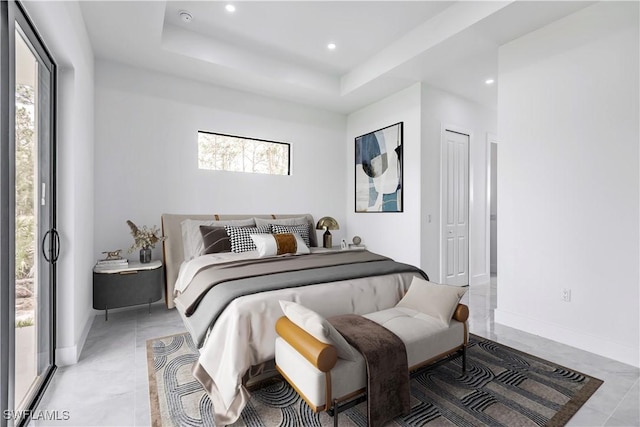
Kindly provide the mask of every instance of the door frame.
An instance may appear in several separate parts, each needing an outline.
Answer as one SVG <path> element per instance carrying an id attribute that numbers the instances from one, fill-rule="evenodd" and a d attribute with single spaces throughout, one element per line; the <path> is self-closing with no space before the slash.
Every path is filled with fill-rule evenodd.
<path id="1" fill-rule="evenodd" d="M 492 144 L 494 143 L 498 145 L 497 135 L 493 133 L 487 132 L 486 137 L 486 172 L 487 170 L 486 179 L 486 223 L 487 237 L 486 241 L 487 267 L 487 273 L 491 278 L 491 205 L 492 193 L 491 195 L 492 179 Z"/>
<path id="2" fill-rule="evenodd" d="M 445 283 L 446 260 L 447 261 L 444 235 L 445 223 L 445 209 L 444 196 L 446 192 L 445 184 L 446 168 L 445 156 L 446 144 L 446 132 L 448 131 L 465 135 L 469 138 L 468 151 L 468 206 L 467 219 L 468 225 L 467 234 L 467 259 L 468 285 L 471 285 L 471 273 L 470 269 L 471 263 L 471 249 L 472 245 L 471 226 L 471 214 L 473 211 L 473 187 L 474 183 L 473 176 L 473 164 L 471 156 L 471 147 L 473 139 L 473 133 L 470 129 L 457 125 L 445 123 L 441 123 L 440 160 L 440 197 L 439 201 L 440 207 L 439 238 L 439 283 Z"/>
<path id="3" fill-rule="evenodd" d="M 33 48 L 42 59 L 51 75 L 50 141 L 50 167 L 49 200 L 50 229 L 55 231 L 57 210 L 56 202 L 57 128 L 57 66 L 45 43 L 39 35 L 27 12 L 19 1 L 0 2 L 0 152 L 1 156 L 0 165 L 0 230 L 0 281 L 7 284 L 15 283 L 15 32 L 17 23 Z M 15 411 L 15 286 L 1 286 L 0 293 L 0 356 L 2 363 L 0 370 L 0 404 L 2 410 Z M 56 267 L 55 262 L 49 264 L 48 271 L 50 275 L 50 293 L 46 303 L 50 304 L 48 333 L 50 341 L 48 350 L 50 363 L 47 369 L 43 372 L 38 388 L 21 412 L 22 417 L 13 412 L 10 417 L 4 416 L 0 417 L 0 427 L 10 425 L 23 426 L 28 424 L 56 369 L 55 353 L 56 345 Z M 48 244 L 49 257 L 58 251 L 56 239 L 49 239 Z M 39 244 L 38 249 L 46 249 Z"/>
<path id="4" fill-rule="evenodd" d="M 19 1 L 15 1 L 16 10 L 14 17 L 10 17 L 10 21 L 19 24 L 22 32 L 41 60 L 40 64 L 46 67 L 50 74 L 50 86 L 51 90 L 50 99 L 51 105 L 49 118 L 50 124 L 49 153 L 49 186 L 48 191 L 49 195 L 48 212 L 50 220 L 49 231 L 55 231 L 49 234 L 49 239 L 47 243 L 47 251 L 51 259 L 57 258 L 55 254 L 59 249 L 54 236 L 57 232 L 57 181 L 57 118 L 56 114 L 57 108 L 57 65 L 45 43 L 38 33 L 36 28 L 24 7 Z M 57 270 L 56 261 L 47 263 L 50 283 L 49 290 L 49 298 L 41 303 L 49 303 L 49 315 L 48 324 L 49 348 L 48 348 L 50 364 L 46 371 L 42 373 L 43 377 L 37 390 L 33 395 L 24 409 L 28 411 L 28 417 L 22 419 L 15 425 L 22 426 L 28 424 L 33 413 L 42 398 L 57 368 L 55 359 L 56 351 L 56 299 L 57 285 L 56 280 Z M 39 240 L 39 250 L 45 250 L 44 242 Z"/>
<path id="5" fill-rule="evenodd" d="M 11 155 L 15 156 L 15 149 L 11 147 L 13 141 L 11 128 L 13 124 L 11 101 L 14 99 L 10 92 L 10 68 L 13 64 L 9 62 L 10 55 L 9 6 L 8 2 L 1 1 L 0 6 L 0 207 L 0 283 L 8 284 L 0 287 L 0 404 L 3 410 L 9 408 L 10 396 L 13 392 L 12 385 L 14 374 L 13 346 L 3 345 L 13 341 L 15 333 L 15 310 L 10 310 L 11 302 L 15 301 L 15 288 L 9 285 L 15 265 L 15 253 L 14 238 L 10 238 L 13 232 L 14 237 L 15 208 L 11 209 L 12 194 L 15 190 L 14 175 L 11 171 L 14 163 L 10 161 Z M 6 426 L 9 422 L 0 416 L 0 426 Z"/>

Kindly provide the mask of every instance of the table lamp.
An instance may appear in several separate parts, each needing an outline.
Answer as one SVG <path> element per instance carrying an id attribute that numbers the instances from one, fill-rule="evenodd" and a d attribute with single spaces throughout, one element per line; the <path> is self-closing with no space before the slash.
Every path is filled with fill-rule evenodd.
<path id="1" fill-rule="evenodd" d="M 335 230 L 339 229 L 338 223 L 335 219 L 331 217 L 326 216 L 323 217 L 317 222 L 316 229 L 321 230 L 325 230 L 325 233 L 323 235 L 323 248 L 332 248 L 332 236 L 329 230 Z"/>

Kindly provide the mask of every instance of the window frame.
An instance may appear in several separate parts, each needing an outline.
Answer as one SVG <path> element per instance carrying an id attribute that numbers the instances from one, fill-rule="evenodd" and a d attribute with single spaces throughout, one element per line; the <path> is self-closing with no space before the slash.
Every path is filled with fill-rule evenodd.
<path id="1" fill-rule="evenodd" d="M 286 142 L 276 141 L 259 138 L 247 137 L 246 136 L 234 135 L 216 132 L 202 130 L 198 130 L 198 141 L 200 134 L 203 134 L 234 138 L 267 143 L 283 145 L 287 147 L 287 174 L 274 174 L 266 172 L 264 173 L 260 172 L 240 171 L 236 171 L 224 169 L 213 169 L 198 167 L 199 170 L 222 172 L 232 172 L 253 174 L 273 176 L 292 176 L 292 143 Z M 200 157 L 199 140 L 198 143 L 198 164 L 200 161 Z"/>

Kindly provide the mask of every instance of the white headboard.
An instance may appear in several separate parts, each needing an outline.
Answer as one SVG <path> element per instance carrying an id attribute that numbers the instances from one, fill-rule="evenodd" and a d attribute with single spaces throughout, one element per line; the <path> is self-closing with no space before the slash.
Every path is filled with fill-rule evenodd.
<path id="1" fill-rule="evenodd" d="M 174 308 L 173 297 L 175 283 L 177 279 L 180 266 L 184 260 L 184 255 L 182 237 L 181 224 L 185 219 L 206 220 L 229 220 L 254 218 L 277 219 L 291 218 L 305 216 L 309 220 L 310 230 L 315 230 L 315 223 L 312 215 L 308 214 L 283 214 L 279 215 L 267 214 L 254 215 L 250 214 L 162 214 L 161 220 L 163 235 L 167 237 L 163 242 L 163 253 L 165 269 L 165 281 L 166 291 L 165 296 L 167 308 Z M 317 237 L 315 232 L 310 232 L 310 238 L 311 246 L 317 246 Z"/>

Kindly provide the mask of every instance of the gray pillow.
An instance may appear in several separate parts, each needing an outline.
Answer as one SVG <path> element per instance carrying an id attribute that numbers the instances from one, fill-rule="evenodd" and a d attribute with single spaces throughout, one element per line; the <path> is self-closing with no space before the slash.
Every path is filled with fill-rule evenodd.
<path id="1" fill-rule="evenodd" d="M 302 216 L 303 217 L 285 218 L 273 219 L 253 218 L 255 222 L 256 226 L 267 226 L 272 224 L 281 225 L 308 225 L 309 223 L 306 217 Z"/>

